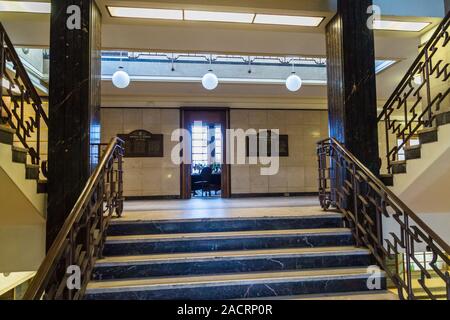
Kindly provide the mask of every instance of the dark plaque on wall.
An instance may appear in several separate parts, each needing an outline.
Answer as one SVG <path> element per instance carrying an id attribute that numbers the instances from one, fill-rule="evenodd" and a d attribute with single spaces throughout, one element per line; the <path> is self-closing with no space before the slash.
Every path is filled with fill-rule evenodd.
<path id="1" fill-rule="evenodd" d="M 256 150 L 250 150 L 249 144 L 250 140 L 250 136 L 246 137 L 246 157 L 253 156 L 259 156 L 260 150 L 259 150 L 262 137 L 261 138 L 258 132 L 256 138 L 253 134 L 252 141 L 257 143 Z M 278 135 L 279 143 L 279 157 L 289 157 L 289 148 L 288 135 Z M 266 146 L 267 156 L 271 156 L 271 147 L 272 135 L 276 135 L 270 131 L 272 130 L 268 130 L 267 134 L 267 138 L 261 143 Z"/>
<path id="2" fill-rule="evenodd" d="M 153 134 L 145 130 L 136 130 L 128 134 L 119 134 L 118 137 L 125 141 L 125 157 L 133 158 L 142 157 L 164 157 L 164 151 L 163 134 Z"/>

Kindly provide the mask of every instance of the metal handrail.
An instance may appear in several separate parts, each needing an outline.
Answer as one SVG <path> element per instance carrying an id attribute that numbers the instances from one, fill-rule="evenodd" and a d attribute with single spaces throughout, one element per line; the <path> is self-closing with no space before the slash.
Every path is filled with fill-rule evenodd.
<path id="1" fill-rule="evenodd" d="M 378 117 L 377 121 L 379 122 L 382 121 L 383 116 L 387 113 L 388 107 L 393 100 L 398 96 L 398 92 L 404 87 L 406 86 L 413 72 L 417 67 L 421 61 L 425 54 L 430 48 L 439 38 L 441 34 L 447 30 L 450 19 L 450 10 L 433 33 L 433 34 L 422 49 L 396 88 L 385 104 L 382 111 Z"/>
<path id="2" fill-rule="evenodd" d="M 49 119 L 42 106 L 42 101 L 39 95 L 18 55 L 3 25 L 0 22 L 0 82 L 5 78 L 9 81 L 10 87 L 6 89 L 6 96 L 12 100 L 9 106 L 3 99 L 3 86 L 2 88 L 2 98 L 0 102 L 0 122 L 6 120 L 9 126 L 14 129 L 17 136 L 23 147 L 27 149 L 31 158 L 33 164 L 41 166 L 41 130 L 42 125 L 48 126 Z M 36 133 L 36 144 L 35 149 L 29 142 L 32 133 Z M 32 116 L 26 118 L 26 113 L 25 109 L 28 105 L 32 106 Z M 6 67 L 7 60 L 13 65 L 13 72 L 7 72 Z M 19 92 L 16 94 L 12 88 L 16 88 Z"/>
<path id="3" fill-rule="evenodd" d="M 440 109 L 442 104 L 450 93 L 450 88 L 445 89 L 443 85 L 441 90 L 436 91 L 431 89 L 431 81 L 436 81 L 439 79 L 446 83 L 450 77 L 450 61 L 445 61 L 445 59 L 437 59 L 435 54 L 441 50 L 445 50 L 450 42 L 450 36 L 449 32 L 450 24 L 450 10 L 436 29 L 431 37 L 423 47 L 418 55 L 396 88 L 383 107 L 383 109 L 377 119 L 378 124 L 384 122 L 384 128 L 386 137 L 386 149 L 387 171 L 390 174 L 392 170 L 392 162 L 398 159 L 399 151 L 424 127 L 432 127 L 435 122 L 437 113 Z M 400 119 L 391 118 L 391 115 L 397 110 L 402 112 Z M 395 145 L 390 146 L 390 135 L 395 135 L 396 140 Z M 414 77 L 419 75 L 422 80 L 415 84 Z M 400 144 L 397 143 L 397 138 L 402 140 Z M 442 47 L 439 46 L 442 40 Z"/>
<path id="4" fill-rule="evenodd" d="M 88 180 L 82 192 L 54 241 L 25 294 L 23 298 L 27 300 L 36 299 L 41 299 L 42 295 L 49 285 L 49 281 L 57 269 L 60 258 L 64 255 L 69 242 L 74 240 L 71 234 L 78 228 L 77 224 L 86 212 L 87 207 L 91 204 L 97 188 L 102 180 L 108 173 L 108 169 L 112 171 L 112 164 L 115 159 L 118 163 L 117 174 L 117 190 L 112 190 L 114 194 L 114 202 L 110 203 L 111 207 L 107 207 L 110 213 L 114 210 L 119 217 L 123 211 L 122 182 L 122 158 L 124 150 L 124 141 L 115 136 L 111 141 L 101 158 L 100 162 Z M 102 195 L 102 199 L 96 199 L 102 202 L 101 207 L 103 212 L 103 202 L 110 202 L 106 195 Z M 104 233 L 109 223 L 109 219 L 106 224 L 101 226 Z M 100 234 L 98 237 L 103 238 L 106 234 Z M 100 257 L 102 244 L 98 252 Z M 87 270 L 86 274 L 89 275 L 91 270 Z M 93 205 L 98 209 L 99 205 Z M 92 248 L 85 248 L 86 251 Z M 81 293 L 85 289 L 81 288 Z M 82 294 L 76 296 L 80 298 Z"/>
<path id="5" fill-rule="evenodd" d="M 412 287 L 412 272 L 409 265 L 413 262 L 420 266 L 421 278 L 419 282 L 429 298 L 436 298 L 427 286 L 426 279 L 431 277 L 429 270 L 414 258 L 415 244 L 424 244 L 433 254 L 432 262 L 428 264 L 446 284 L 447 288 L 446 298 L 450 300 L 450 277 L 449 272 L 439 270 L 436 264 L 437 258 L 441 258 L 447 266 L 450 266 L 450 246 L 438 235 L 400 199 L 373 173 L 340 143 L 333 138 L 329 138 L 318 142 L 317 152 L 319 163 L 319 197 L 322 208 L 327 210 L 331 204 L 342 211 L 355 237 L 357 245 L 365 245 L 371 252 L 377 261 L 397 288 L 401 298 L 415 299 Z M 397 265 L 395 271 L 390 270 L 386 260 L 397 259 L 397 256 L 401 251 L 405 251 L 406 261 L 405 273 L 407 277 L 402 277 Z M 390 218 L 397 223 L 396 227 L 400 236 L 396 233 L 383 234 L 382 226 L 383 222 L 383 217 Z"/>

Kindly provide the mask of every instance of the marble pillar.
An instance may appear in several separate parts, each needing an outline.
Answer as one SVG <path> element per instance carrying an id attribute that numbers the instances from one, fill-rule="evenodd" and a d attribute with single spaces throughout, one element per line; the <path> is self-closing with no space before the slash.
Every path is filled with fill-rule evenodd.
<path id="1" fill-rule="evenodd" d="M 90 144 L 100 141 L 100 92 L 101 70 L 101 14 L 94 0 L 51 0 L 50 72 L 49 113 L 48 198 L 47 221 L 47 248 L 50 247 L 81 193 L 95 164 L 90 151 Z"/>
<path id="2" fill-rule="evenodd" d="M 375 70 L 374 37 L 373 30 L 367 26 L 367 22 L 370 16 L 367 12 L 373 0 L 338 0 L 336 14 L 326 27 L 327 66 L 328 78 L 328 99 L 330 135 L 342 143 L 365 165 L 375 174 L 379 174 L 379 161 L 377 123 L 376 85 Z"/>

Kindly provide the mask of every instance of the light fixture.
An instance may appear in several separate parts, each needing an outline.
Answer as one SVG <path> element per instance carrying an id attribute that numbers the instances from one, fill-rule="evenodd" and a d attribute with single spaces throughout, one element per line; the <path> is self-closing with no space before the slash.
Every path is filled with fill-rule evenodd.
<path id="1" fill-rule="evenodd" d="M 373 28 L 376 30 L 402 31 L 419 32 L 426 28 L 431 23 L 427 22 L 412 22 L 400 21 L 378 20 L 374 20 L 373 24 Z"/>
<path id="2" fill-rule="evenodd" d="M 183 10 L 169 9 L 153 9 L 147 8 L 125 7 L 121 7 L 107 6 L 108 10 L 112 17 L 136 18 L 151 19 L 177 20 L 183 20 Z"/>
<path id="3" fill-rule="evenodd" d="M 298 91 L 301 88 L 302 84 L 302 80 L 297 74 L 296 76 L 295 67 L 295 62 L 293 58 L 292 60 L 292 72 L 290 76 L 286 79 L 286 86 L 289 91 L 294 92 Z"/>
<path id="4" fill-rule="evenodd" d="M 217 76 L 211 71 L 213 70 L 209 70 L 209 72 L 205 74 L 202 78 L 202 84 L 205 89 L 210 90 L 214 90 L 218 85 L 218 81 L 219 83 Z"/>
<path id="5" fill-rule="evenodd" d="M 119 70 L 115 72 L 112 77 L 112 82 L 114 85 L 115 86 L 120 89 L 123 89 L 129 86 L 130 82 L 130 79 L 129 74 L 122 70 Z M 118 68 L 121 69 L 122 69 L 122 67 Z"/>
<path id="6" fill-rule="evenodd" d="M 423 81 L 422 76 L 421 74 L 417 74 L 413 76 L 413 82 L 417 85 L 419 86 L 422 85 Z"/>
<path id="7" fill-rule="evenodd" d="M 112 77 L 112 82 L 114 86 L 120 89 L 123 89 L 129 86 L 130 82 L 130 78 L 128 74 L 124 71 L 123 70 L 123 66 L 119 66 L 119 70 L 114 73 Z M 122 62 L 122 51 L 120 54 L 120 62 Z"/>
<path id="8" fill-rule="evenodd" d="M 319 26 L 322 21 L 323 21 L 324 17 L 318 17 L 300 16 L 278 15 L 260 14 L 256 14 L 254 21 L 254 23 L 259 24 L 285 25 L 296 26 L 302 26 L 315 27 Z"/>
<path id="9" fill-rule="evenodd" d="M 294 73 L 293 72 L 286 80 L 286 86 L 289 91 L 293 92 L 297 91 L 301 88 L 302 84 L 302 81 L 300 77 Z"/>
<path id="10" fill-rule="evenodd" d="M 210 62 L 210 68 L 206 74 L 202 77 L 202 84 L 205 89 L 209 90 L 213 90 L 217 88 L 219 81 L 217 77 L 213 72 L 212 67 L 212 55 L 210 55 L 209 64 Z"/>
<path id="11" fill-rule="evenodd" d="M 184 20 L 201 21 L 224 22 L 247 23 L 252 23 L 252 22 L 256 14 L 248 13 L 222 12 L 202 11 L 188 10 L 184 10 Z"/>
<path id="12" fill-rule="evenodd" d="M 51 4 L 48 2 L 37 2 L 17 1 L 0 1 L 0 12 L 10 12 L 33 13 L 42 13 L 49 14 L 51 11 Z"/>

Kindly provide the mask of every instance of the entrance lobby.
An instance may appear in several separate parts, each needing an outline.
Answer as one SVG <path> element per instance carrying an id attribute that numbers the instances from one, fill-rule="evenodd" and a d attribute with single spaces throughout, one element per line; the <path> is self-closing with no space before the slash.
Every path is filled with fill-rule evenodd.
<path id="1" fill-rule="evenodd" d="M 450 183 L 450 57 L 449 52 L 450 4 L 448 0 L 367 0 L 214 0 L 155 0 L 0 0 L 0 300 L 15 300 L 316 300 L 450 300 Z"/>

